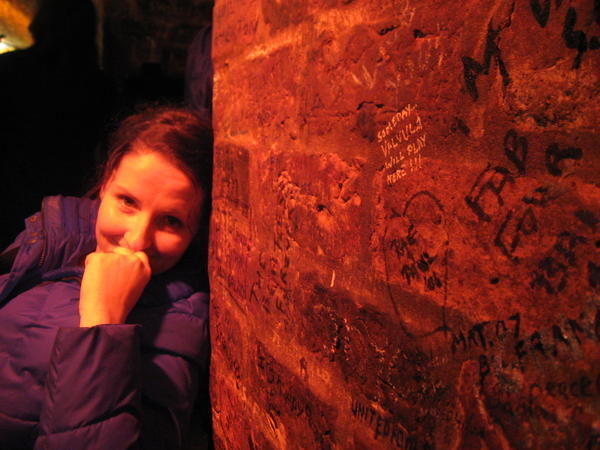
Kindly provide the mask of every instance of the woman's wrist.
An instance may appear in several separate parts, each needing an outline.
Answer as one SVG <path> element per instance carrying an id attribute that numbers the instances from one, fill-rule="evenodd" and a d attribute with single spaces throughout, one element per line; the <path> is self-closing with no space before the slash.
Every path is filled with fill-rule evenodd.
<path id="1" fill-rule="evenodd" d="M 120 324 L 124 323 L 124 319 L 118 317 L 112 316 L 105 311 L 96 311 L 92 312 L 80 313 L 80 320 L 79 327 L 90 327 L 99 325 L 116 324 Z"/>

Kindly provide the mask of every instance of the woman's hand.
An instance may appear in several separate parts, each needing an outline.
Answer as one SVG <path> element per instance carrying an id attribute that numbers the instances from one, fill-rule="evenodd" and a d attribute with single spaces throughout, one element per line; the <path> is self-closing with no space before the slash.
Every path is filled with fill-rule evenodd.
<path id="1" fill-rule="evenodd" d="M 86 257 L 84 274 L 81 285 L 79 309 L 81 327 L 89 327 L 102 324 L 119 324 L 123 323 L 131 310 L 135 305 L 151 276 L 151 269 L 147 255 L 143 252 L 135 252 L 123 247 L 117 247 L 111 253 L 95 252 L 91 253 Z"/>

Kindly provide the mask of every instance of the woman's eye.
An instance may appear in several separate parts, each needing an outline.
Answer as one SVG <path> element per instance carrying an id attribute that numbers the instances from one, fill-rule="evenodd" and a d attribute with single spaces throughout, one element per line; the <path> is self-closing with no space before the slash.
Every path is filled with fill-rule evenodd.
<path id="1" fill-rule="evenodd" d="M 119 200 L 123 206 L 130 207 L 136 206 L 135 205 L 135 201 L 130 197 L 125 195 L 121 195 L 120 197 L 119 195 Z"/>
<path id="2" fill-rule="evenodd" d="M 177 217 L 171 216 L 167 216 L 164 218 L 164 222 L 167 227 L 177 229 L 183 226 L 183 222 L 179 219 Z"/>

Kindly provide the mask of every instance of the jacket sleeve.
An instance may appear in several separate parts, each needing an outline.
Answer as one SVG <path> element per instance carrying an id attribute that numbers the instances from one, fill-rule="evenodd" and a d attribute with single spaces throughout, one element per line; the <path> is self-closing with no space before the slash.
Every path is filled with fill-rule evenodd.
<path id="1" fill-rule="evenodd" d="M 47 379 L 36 448 L 43 449 L 133 448 L 152 449 L 175 449 L 180 447 L 185 432 L 196 394 L 198 373 L 207 360 L 208 330 L 206 318 L 178 312 L 152 316 L 142 324 L 104 325 L 87 328 L 63 328 L 58 331 L 54 345 Z"/>

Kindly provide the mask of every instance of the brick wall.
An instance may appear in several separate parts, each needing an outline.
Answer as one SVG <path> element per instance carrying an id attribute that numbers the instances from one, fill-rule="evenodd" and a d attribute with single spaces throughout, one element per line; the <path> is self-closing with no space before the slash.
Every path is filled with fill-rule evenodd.
<path id="1" fill-rule="evenodd" d="M 595 448 L 600 445 L 600 190 L 599 124 L 600 6 L 597 0 L 467 0 L 463 2 L 396 0 L 217 0 L 214 12 L 214 32 L 216 161 L 211 260 L 212 401 L 217 448 Z"/>

